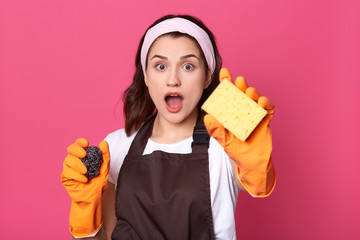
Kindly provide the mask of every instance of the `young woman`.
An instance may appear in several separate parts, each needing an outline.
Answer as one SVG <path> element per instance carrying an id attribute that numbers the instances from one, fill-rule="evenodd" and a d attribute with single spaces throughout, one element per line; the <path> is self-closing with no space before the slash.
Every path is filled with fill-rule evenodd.
<path id="1" fill-rule="evenodd" d="M 272 117 L 274 106 L 266 97 L 261 96 L 254 88 L 250 88 L 242 77 L 236 78 L 236 85 L 248 95 L 266 109 L 269 113 L 246 142 L 241 142 L 209 115 L 204 116 L 199 108 L 223 78 L 232 79 L 226 68 L 220 71 L 221 61 L 213 35 L 199 19 L 185 15 L 168 15 L 158 20 L 150 26 L 141 40 L 136 57 L 136 71 L 131 86 L 125 91 L 124 98 L 125 128 L 110 134 L 98 145 L 102 152 L 104 161 L 101 166 L 99 176 L 89 180 L 83 175 L 87 170 L 79 159 L 86 156 L 85 148 L 90 143 L 85 139 L 81 138 L 68 147 L 68 155 L 65 160 L 62 181 L 72 200 L 70 215 L 70 230 L 74 238 L 85 237 L 91 239 L 215 239 L 236 239 L 234 213 L 239 189 L 243 188 L 255 197 L 265 197 L 271 193 L 275 185 L 275 173 L 271 159 L 272 143 L 269 123 Z"/>

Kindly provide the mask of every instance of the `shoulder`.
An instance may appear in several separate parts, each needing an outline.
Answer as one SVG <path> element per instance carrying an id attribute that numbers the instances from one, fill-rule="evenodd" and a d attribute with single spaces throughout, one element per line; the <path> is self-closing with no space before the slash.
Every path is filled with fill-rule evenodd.
<path id="1" fill-rule="evenodd" d="M 105 139 L 108 143 L 109 144 L 110 152 L 120 148 L 123 149 L 127 147 L 125 146 L 130 146 L 130 145 L 134 138 L 136 134 L 136 132 L 129 136 L 126 135 L 125 129 L 122 128 L 122 129 L 117 130 L 108 134 Z"/>
<path id="2" fill-rule="evenodd" d="M 120 129 L 118 130 L 110 133 L 106 136 L 105 141 L 107 141 L 109 145 L 109 150 L 112 157 L 113 157 L 119 154 L 117 153 L 124 152 L 125 150 L 125 154 L 126 154 L 136 134 L 136 132 L 135 132 L 129 136 L 126 135 L 125 129 Z"/>
<path id="3" fill-rule="evenodd" d="M 132 136 L 127 136 L 124 128 L 122 128 L 108 134 L 105 139 L 108 143 L 113 142 L 126 141 L 130 139 L 134 134 L 130 135 Z"/>
<path id="4" fill-rule="evenodd" d="M 218 142 L 215 138 L 211 137 L 210 136 L 209 147 L 209 154 L 210 154 L 217 157 L 216 158 L 222 159 L 222 161 L 227 162 L 230 160 L 224 149 Z"/>

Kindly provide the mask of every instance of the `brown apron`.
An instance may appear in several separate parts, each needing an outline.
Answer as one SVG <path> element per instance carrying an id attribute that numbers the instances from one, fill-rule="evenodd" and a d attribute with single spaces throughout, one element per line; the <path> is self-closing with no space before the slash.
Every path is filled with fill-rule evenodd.
<path id="1" fill-rule="evenodd" d="M 196 240 L 204 240 L 215 239 L 214 235 L 210 194 L 208 153 L 209 137 L 204 126 L 198 123 L 194 130 L 192 149 L 192 154 L 178 154 L 156 151 L 147 155 L 143 155 L 144 149 L 151 134 L 155 115 L 149 121 L 145 122 L 136 135 L 125 158 L 118 177 L 115 208 L 117 220 L 117 224 L 112 234 L 112 239 L 133 240 L 183 240 L 187 239 Z"/>

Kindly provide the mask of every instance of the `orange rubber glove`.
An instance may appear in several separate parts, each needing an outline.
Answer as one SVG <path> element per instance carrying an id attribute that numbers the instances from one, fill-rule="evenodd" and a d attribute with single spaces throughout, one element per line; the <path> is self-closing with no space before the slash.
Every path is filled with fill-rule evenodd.
<path id="1" fill-rule="evenodd" d="M 89 144 L 87 140 L 83 138 L 79 138 L 67 148 L 68 154 L 63 163 L 63 171 L 61 174 L 61 181 L 68 192 L 72 200 L 69 223 L 70 223 L 70 231 L 73 236 L 84 236 L 89 235 L 97 231 L 102 226 L 102 193 L 107 188 L 109 171 L 109 165 L 110 159 L 108 143 L 104 140 L 98 145 L 102 153 L 103 161 L 99 170 L 99 175 L 89 180 L 84 174 L 88 171 L 79 158 L 83 158 L 87 155 L 85 149 Z"/>
<path id="2" fill-rule="evenodd" d="M 269 99 L 259 94 L 255 88 L 248 87 L 248 85 L 243 77 L 237 77 L 235 85 L 247 95 L 255 101 L 268 112 L 268 113 L 245 142 L 243 142 L 234 136 L 231 132 L 226 129 L 214 118 L 208 114 L 204 116 L 204 123 L 210 136 L 216 139 L 224 149 L 229 157 L 237 163 L 237 171 L 239 179 L 244 188 L 252 195 L 258 197 L 265 197 L 269 195 L 275 187 L 276 177 L 274 168 L 271 157 L 272 147 L 272 136 L 269 124 L 272 118 L 274 111 L 274 106 Z M 232 82 L 229 71 L 223 67 L 220 72 L 220 81 L 227 79 Z"/>

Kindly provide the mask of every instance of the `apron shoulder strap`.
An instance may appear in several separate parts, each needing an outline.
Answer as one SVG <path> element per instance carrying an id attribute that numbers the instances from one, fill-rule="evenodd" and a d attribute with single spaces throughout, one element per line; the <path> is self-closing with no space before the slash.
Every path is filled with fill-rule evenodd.
<path id="1" fill-rule="evenodd" d="M 193 136 L 192 149 L 193 153 L 200 153 L 207 152 L 209 145 L 210 137 L 204 125 L 203 120 L 204 113 L 203 111 L 199 112 L 199 113 L 196 126 L 194 127 Z"/>
<path id="2" fill-rule="evenodd" d="M 128 153 L 130 153 L 133 155 L 141 156 L 143 153 L 147 143 L 148 139 L 151 135 L 152 130 L 154 121 L 156 114 L 154 114 L 146 120 L 142 126 L 141 126 L 132 142 L 132 143 L 129 149 Z"/>
<path id="3" fill-rule="evenodd" d="M 207 149 L 209 147 L 209 143 L 210 137 L 207 131 L 205 126 L 203 125 L 198 125 L 194 127 L 193 138 L 192 147 L 202 145 L 206 145 Z"/>

